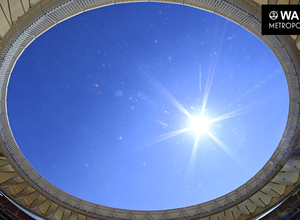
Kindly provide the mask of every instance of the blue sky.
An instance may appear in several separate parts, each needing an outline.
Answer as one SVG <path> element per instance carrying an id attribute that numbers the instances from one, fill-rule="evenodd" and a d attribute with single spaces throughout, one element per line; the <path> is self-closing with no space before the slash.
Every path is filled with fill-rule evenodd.
<path id="1" fill-rule="evenodd" d="M 283 72 L 274 55 L 260 40 L 239 26 L 215 14 L 184 6 L 155 3 L 134 3 L 109 6 L 78 15 L 57 25 L 36 39 L 24 52 L 17 62 L 10 79 L 8 94 L 8 114 L 13 133 L 20 148 L 33 167 L 51 183 L 74 196 L 103 205 L 119 208 L 146 210 L 168 209 L 191 205 L 207 201 L 228 193 L 247 181 L 265 164 L 276 148 L 282 135 L 288 114 L 288 92 Z M 202 112 L 209 122 L 208 129 L 198 135 L 189 128 L 192 118 L 198 118 Z"/>

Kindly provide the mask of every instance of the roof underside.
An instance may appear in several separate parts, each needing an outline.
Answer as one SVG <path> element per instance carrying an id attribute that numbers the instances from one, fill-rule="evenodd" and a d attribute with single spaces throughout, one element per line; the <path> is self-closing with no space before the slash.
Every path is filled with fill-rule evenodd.
<path id="1" fill-rule="evenodd" d="M 18 19 L 20 17 L 36 4 L 40 2 L 39 0 L 0 0 L 0 33 L 0 42 L 3 40 L 5 35 L 10 28 Z M 299 0 L 253 0 L 256 2 L 260 4 L 299 4 Z M 295 40 L 295 44 L 296 44 L 299 50 L 300 50 L 300 36 L 298 35 L 292 35 L 291 37 Z"/>
<path id="2" fill-rule="evenodd" d="M 191 207 L 173 210 L 167 210 L 148 212 L 111 209 L 74 198 L 54 187 L 33 171 L 31 167 L 20 157 L 19 162 L 17 156 L 10 155 L 21 155 L 17 147 L 15 151 L 5 147 L 15 140 L 6 139 L 6 132 L 10 133 L 10 128 L 1 121 L 1 113 L 6 117 L 6 106 L 0 104 L 0 135 L 4 135 L 0 139 L 0 190 L 22 207 L 44 218 L 53 219 L 142 219 L 196 219 L 211 220 L 216 219 L 236 220 L 253 218 L 277 205 L 289 196 L 298 190 L 300 182 L 300 157 L 298 153 L 299 131 L 291 137 L 294 138 L 293 153 L 280 165 L 280 169 L 268 179 L 267 183 L 253 191 L 247 188 L 261 183 L 259 179 L 252 179 L 247 186 L 224 198 Z M 43 12 L 43 8 L 51 8 L 69 1 L 59 0 L 0 0 L 0 80 L 10 75 L 5 69 L 6 56 L 11 48 L 7 49 L 7 44 L 15 44 L 15 33 L 24 31 L 27 24 L 21 22 L 25 20 L 34 20 L 38 10 Z M 291 49 L 281 53 L 293 54 L 291 56 L 295 61 L 280 61 L 286 74 L 288 82 L 291 96 L 297 104 L 294 117 L 297 124 L 298 122 L 299 100 L 299 92 L 294 94 L 292 88 L 298 91 L 299 85 L 294 85 L 293 81 L 298 82 L 300 47 L 300 35 L 293 35 L 284 39 Z M 255 12 L 261 4 L 299 4 L 300 0 L 257 0 L 246 6 Z M 79 2 L 90 2 L 92 8 L 101 7 L 100 1 L 84 0 L 78 0 L 76 4 L 80 6 Z M 220 0 L 224 2 L 240 6 L 249 2 L 242 0 Z M 273 173 L 275 159 L 267 163 L 265 168 L 269 173 Z M 41 31 L 19 45 L 23 48 L 27 46 L 29 42 L 45 30 Z M 0 95 L 2 100 L 6 100 L 6 88 L 0 88 Z M 184 0 L 185 4 L 192 6 L 196 5 L 195 1 Z M 117 1 L 103 0 L 103 5 L 113 4 Z M 277 58 L 282 58 L 279 45 L 276 54 Z M 281 160 L 283 149 L 278 155 L 277 161 Z M 55 20 L 53 15 L 53 22 L 50 27 L 61 20 Z M 19 53 L 8 59 L 16 60 Z M 209 0 L 204 1 L 198 0 L 209 6 Z M 289 74 L 290 68 L 294 68 L 293 73 Z M 235 199 L 235 195 L 239 195 L 241 199 Z M 9 81 L 4 79 L 3 85 Z M 273 44 L 270 39 L 268 46 Z M 4 77 L 1 71 L 6 72 Z M 76 14 L 71 12 L 68 16 Z M 226 14 L 221 14 L 227 18 Z"/>

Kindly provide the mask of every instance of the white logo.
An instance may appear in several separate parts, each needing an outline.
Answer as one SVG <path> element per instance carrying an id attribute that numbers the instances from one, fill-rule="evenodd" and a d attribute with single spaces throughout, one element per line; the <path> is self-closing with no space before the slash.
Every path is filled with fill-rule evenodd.
<path id="1" fill-rule="evenodd" d="M 281 16 L 282 20 L 295 20 L 295 19 L 299 21 L 300 20 L 298 15 L 296 11 L 280 11 Z"/>
<path id="2" fill-rule="evenodd" d="M 276 20 L 278 18 L 278 14 L 277 11 L 271 11 L 269 14 L 270 19 L 272 20 Z"/>

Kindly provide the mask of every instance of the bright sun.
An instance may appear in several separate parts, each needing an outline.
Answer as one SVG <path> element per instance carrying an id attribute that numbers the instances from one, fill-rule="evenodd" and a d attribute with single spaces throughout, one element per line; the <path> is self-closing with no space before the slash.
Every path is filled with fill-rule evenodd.
<path id="1" fill-rule="evenodd" d="M 210 121 L 205 118 L 204 116 L 199 116 L 201 117 L 193 118 L 192 117 L 191 122 L 189 127 L 191 131 L 193 131 L 196 135 L 200 135 L 204 133 L 208 130 L 210 122 Z"/>

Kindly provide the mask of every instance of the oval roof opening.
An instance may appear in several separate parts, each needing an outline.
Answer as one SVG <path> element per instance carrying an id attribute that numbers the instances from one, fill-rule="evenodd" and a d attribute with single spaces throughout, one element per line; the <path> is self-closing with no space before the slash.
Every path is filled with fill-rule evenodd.
<path id="1" fill-rule="evenodd" d="M 25 157 L 39 173 L 54 185 L 74 196 L 99 204 L 112 207 L 137 210 L 159 210 L 189 206 L 217 198 L 239 187 L 259 171 L 275 151 L 284 130 L 288 113 L 288 89 L 280 64 L 267 46 L 257 38 L 238 25 L 212 13 L 178 5 L 151 3 L 134 3 L 102 8 L 81 14 L 58 25 L 43 34 L 30 45 L 19 59 L 11 76 L 8 95 L 8 109 L 10 124 L 16 140 Z"/>

